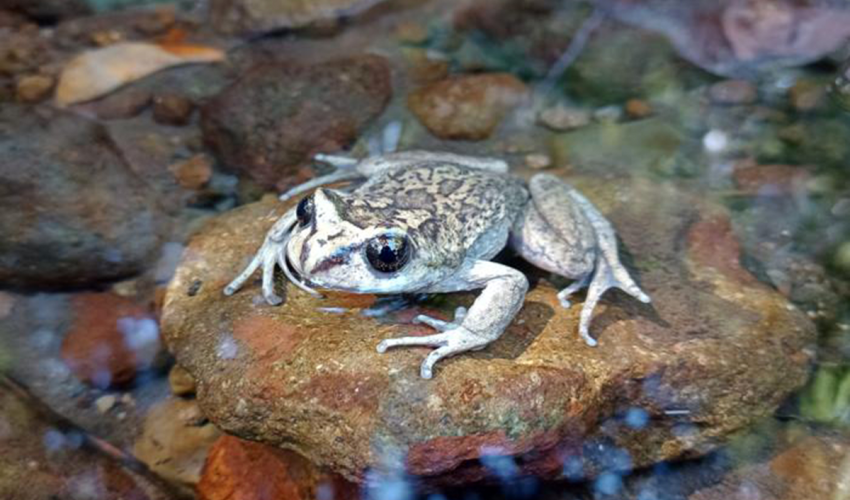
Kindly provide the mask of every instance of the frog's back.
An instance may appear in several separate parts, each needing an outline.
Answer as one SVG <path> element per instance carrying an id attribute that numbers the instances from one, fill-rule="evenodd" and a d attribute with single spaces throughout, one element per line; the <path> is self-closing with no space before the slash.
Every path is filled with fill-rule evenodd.
<path id="1" fill-rule="evenodd" d="M 348 197 L 346 220 L 363 227 L 381 226 L 402 228 L 421 246 L 433 246 L 440 253 L 463 256 L 481 236 L 497 225 L 509 223 L 527 202 L 529 195 L 524 183 L 519 179 L 509 175 L 443 162 L 424 162 L 418 166 L 387 170 L 371 178 Z"/>

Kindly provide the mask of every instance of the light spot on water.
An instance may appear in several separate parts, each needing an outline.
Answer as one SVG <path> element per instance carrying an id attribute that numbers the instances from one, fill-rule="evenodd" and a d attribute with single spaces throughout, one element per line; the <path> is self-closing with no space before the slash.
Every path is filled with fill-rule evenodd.
<path id="1" fill-rule="evenodd" d="M 238 352 L 238 345 L 230 334 L 225 334 L 220 341 L 216 351 L 218 356 L 223 359 L 233 359 L 237 356 Z"/>
<path id="2" fill-rule="evenodd" d="M 625 419 L 625 423 L 630 427 L 636 429 L 642 429 L 648 424 L 649 420 L 649 414 L 644 410 L 640 408 L 631 408 L 626 412 Z"/>
<path id="3" fill-rule="evenodd" d="M 603 495 L 612 495 L 618 492 L 622 486 L 622 478 L 617 474 L 610 472 L 605 472 L 598 477 L 594 483 L 594 487 L 597 492 Z"/>
<path id="4" fill-rule="evenodd" d="M 727 149 L 729 142 L 728 136 L 723 132 L 719 130 L 710 130 L 703 138 L 703 145 L 707 152 L 712 153 L 720 153 Z"/>

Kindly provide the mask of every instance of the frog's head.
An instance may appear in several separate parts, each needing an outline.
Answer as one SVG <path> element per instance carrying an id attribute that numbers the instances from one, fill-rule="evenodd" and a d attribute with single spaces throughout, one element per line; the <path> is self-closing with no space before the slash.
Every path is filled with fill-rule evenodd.
<path id="1" fill-rule="evenodd" d="M 286 256 L 292 266 L 308 284 L 321 288 L 366 293 L 393 293 L 414 289 L 423 277 L 423 270 L 416 263 L 416 246 L 403 228 L 386 225 L 363 227 L 348 220 L 344 193 L 325 189 L 318 189 L 313 194 L 301 199 L 296 210 L 297 222 L 286 248 Z"/>

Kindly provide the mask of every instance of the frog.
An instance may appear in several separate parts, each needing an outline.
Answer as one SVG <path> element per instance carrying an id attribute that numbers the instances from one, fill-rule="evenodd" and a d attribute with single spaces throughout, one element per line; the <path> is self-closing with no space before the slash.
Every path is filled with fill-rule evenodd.
<path id="1" fill-rule="evenodd" d="M 493 260 L 506 246 L 536 267 L 574 281 L 556 294 L 561 307 L 571 308 L 570 296 L 583 289 L 588 289 L 579 317 L 578 333 L 588 346 L 597 346 L 597 340 L 589 333 L 593 312 L 604 292 L 617 287 L 645 304 L 651 301 L 619 259 L 616 233 L 612 225 L 587 198 L 563 179 L 541 171 L 526 181 L 510 173 L 508 163 L 500 158 L 424 150 L 394 151 L 392 145 L 361 160 L 341 155 L 317 154 L 315 160 L 335 167 L 334 171 L 294 187 L 279 197 L 285 201 L 312 190 L 274 223 L 251 262 L 223 289 L 226 296 L 234 295 L 261 267 L 261 292 L 269 305 L 280 305 L 284 299 L 275 292 L 274 272 L 279 268 L 293 285 L 316 297 L 322 297 L 318 289 L 366 294 L 448 293 L 481 290 L 469 308 L 458 307 L 450 321 L 422 314 L 412 320 L 435 329 L 435 334 L 384 339 L 375 347 L 380 354 L 397 347 L 422 346 L 433 348 L 420 365 L 419 377 L 431 380 L 436 362 L 448 357 L 485 348 L 499 338 L 521 310 L 530 282 L 523 272 Z M 326 186 L 343 182 L 349 186 L 333 189 Z"/>

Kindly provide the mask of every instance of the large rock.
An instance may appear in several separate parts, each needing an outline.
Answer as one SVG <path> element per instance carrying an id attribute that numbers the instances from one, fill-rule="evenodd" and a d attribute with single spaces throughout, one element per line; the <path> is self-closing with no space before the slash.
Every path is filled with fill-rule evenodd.
<path id="1" fill-rule="evenodd" d="M 210 4 L 210 21 L 217 30 L 229 34 L 250 34 L 286 28 L 299 28 L 318 21 L 332 20 L 342 16 L 352 15 L 367 9 L 383 0 L 212 0 Z"/>
<path id="2" fill-rule="evenodd" d="M 589 178 L 572 180 L 611 217 L 623 242 L 622 253 L 654 303 L 645 306 L 620 293 L 610 293 L 597 309 L 591 330 L 601 342 L 597 349 L 586 346 L 577 335 L 578 305 L 566 311 L 558 305 L 557 289 L 541 280 L 528 293 L 524 308 L 500 340 L 480 352 L 458 356 L 438 364 L 434 380 L 420 380 L 417 370 L 428 349 L 395 349 L 380 355 L 374 349 L 382 338 L 429 333 L 429 328 L 409 323 L 419 306 L 376 318 L 371 295 L 330 294 L 327 300 L 314 299 L 289 285 L 285 306 L 266 306 L 255 280 L 233 297 L 224 297 L 222 289 L 256 251 L 266 231 L 286 207 L 269 200 L 242 207 L 210 222 L 191 242 L 167 294 L 162 321 L 163 333 L 176 358 L 198 382 L 198 398 L 209 418 L 228 432 L 294 450 L 351 480 L 363 481 L 366 470 L 402 458 L 408 472 L 436 486 L 482 480 L 499 456 L 517 457 L 512 470 L 550 478 L 640 467 L 661 460 L 695 456 L 717 447 L 731 433 L 772 412 L 788 393 L 804 383 L 815 334 L 812 324 L 780 295 L 756 280 L 738 264 L 739 248 L 725 212 L 672 184 Z M 425 310 L 446 316 L 458 303 L 469 304 L 476 294 L 456 294 Z"/>
<path id="3" fill-rule="evenodd" d="M 159 212 L 154 195 L 147 186 L 131 172 L 99 124 L 70 114 L 47 112 L 43 115 L 12 105 L 0 108 L 0 235 L 0 282 L 5 286 L 43 288 L 76 287 L 132 275 L 141 271 L 154 257 L 159 244 L 160 224 Z"/>
<path id="4" fill-rule="evenodd" d="M 383 110 L 391 94 L 389 67 L 384 59 L 377 56 L 365 55 L 308 66 L 285 64 L 267 64 L 255 68 L 208 103 L 202 110 L 202 124 L 205 142 L 214 150 L 226 166 L 246 172 L 259 182 L 270 187 L 280 183 L 299 166 L 309 161 L 315 153 L 336 151 L 353 142 L 365 126 Z"/>

